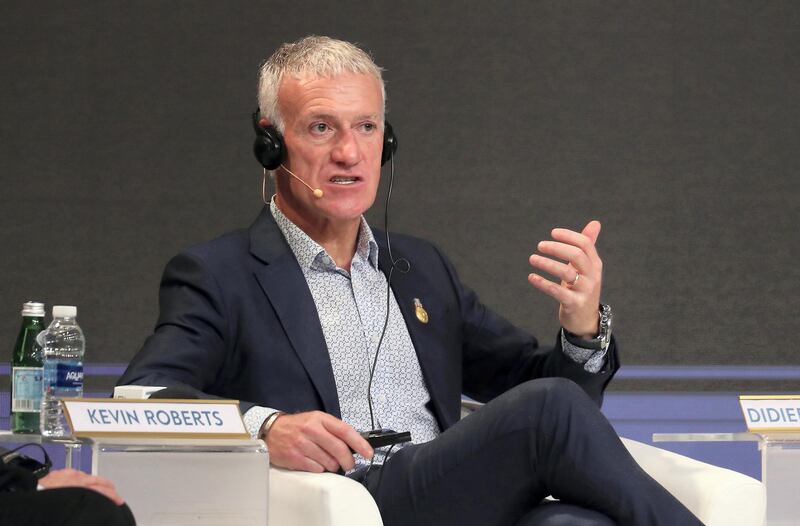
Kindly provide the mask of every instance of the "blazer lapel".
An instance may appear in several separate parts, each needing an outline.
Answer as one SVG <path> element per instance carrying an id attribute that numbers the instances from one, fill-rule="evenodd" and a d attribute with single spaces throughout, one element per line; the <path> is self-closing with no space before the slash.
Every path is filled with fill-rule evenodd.
<path id="1" fill-rule="evenodd" d="M 433 286 L 424 274 L 412 266 L 408 273 L 402 273 L 397 270 L 393 271 L 391 287 L 405 321 L 420 364 L 431 399 L 433 410 L 442 429 L 446 429 L 455 422 L 448 415 L 452 414 L 452 410 L 447 410 L 447 403 L 452 397 L 451 392 L 460 393 L 460 385 L 452 385 L 459 381 L 458 377 L 451 374 L 452 364 L 448 364 L 446 354 L 440 351 L 443 345 L 440 334 L 436 331 L 436 323 L 442 323 L 441 315 L 444 309 Z M 388 277 L 391 264 L 386 245 L 384 232 L 372 230 L 380 247 L 379 256 L 379 267 Z M 417 318 L 415 306 L 416 299 L 422 304 L 429 316 L 428 323 L 424 323 Z"/>
<path id="2" fill-rule="evenodd" d="M 305 368 L 319 394 L 325 411 L 340 418 L 340 408 L 330 359 L 316 308 L 305 278 L 294 256 L 273 219 L 268 207 L 265 207 L 259 217 L 250 229 L 251 253 L 265 264 L 255 272 L 257 280 L 273 307 L 291 344 Z"/>

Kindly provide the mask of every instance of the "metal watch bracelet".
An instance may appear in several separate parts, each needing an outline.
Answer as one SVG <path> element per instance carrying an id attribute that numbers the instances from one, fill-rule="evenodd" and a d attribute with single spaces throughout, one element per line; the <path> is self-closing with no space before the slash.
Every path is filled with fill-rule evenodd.
<path id="1" fill-rule="evenodd" d="M 611 308 L 609 305 L 600 303 L 599 312 L 600 316 L 599 325 L 599 331 L 597 339 L 599 340 L 603 351 L 607 350 L 610 344 L 612 329 L 612 320 L 613 316 Z"/>

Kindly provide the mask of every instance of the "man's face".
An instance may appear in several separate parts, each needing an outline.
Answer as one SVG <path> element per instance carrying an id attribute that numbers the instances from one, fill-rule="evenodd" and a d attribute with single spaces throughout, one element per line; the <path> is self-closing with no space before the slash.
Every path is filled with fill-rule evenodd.
<path id="1" fill-rule="evenodd" d="M 332 78 L 303 77 L 299 78 L 288 76 L 283 79 L 279 91 L 280 110 L 285 123 L 284 138 L 287 149 L 286 167 L 312 187 L 322 189 L 325 195 L 318 200 L 310 190 L 286 174 L 282 174 L 278 187 L 278 198 L 282 209 L 291 219 L 313 224 L 357 219 L 373 204 L 379 183 L 383 133 L 383 102 L 379 81 L 370 75 L 348 73 Z"/>

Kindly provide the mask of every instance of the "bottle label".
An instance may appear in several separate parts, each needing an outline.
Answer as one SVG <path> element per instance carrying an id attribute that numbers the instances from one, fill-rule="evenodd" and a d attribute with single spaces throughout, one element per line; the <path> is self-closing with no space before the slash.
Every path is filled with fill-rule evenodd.
<path id="1" fill-rule="evenodd" d="M 58 363 L 57 368 L 56 389 L 67 389 L 82 388 L 84 375 L 82 363 L 81 365 L 74 365 L 62 363 Z"/>
<path id="2" fill-rule="evenodd" d="M 42 389 L 43 369 L 40 367 L 13 367 L 12 376 L 12 413 L 36 413 L 40 411 L 42 395 Z"/>

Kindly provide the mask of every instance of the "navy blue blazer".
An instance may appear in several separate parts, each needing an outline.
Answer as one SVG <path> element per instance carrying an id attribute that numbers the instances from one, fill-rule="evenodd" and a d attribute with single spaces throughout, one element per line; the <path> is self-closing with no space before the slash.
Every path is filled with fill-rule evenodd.
<path id="1" fill-rule="evenodd" d="M 249 230 L 240 230 L 186 250 L 168 262 L 160 286 L 160 315 L 154 331 L 120 378 L 119 385 L 131 384 L 177 386 L 193 390 L 200 396 L 239 399 L 243 412 L 255 404 L 292 412 L 321 410 L 340 418 L 340 408 L 331 363 L 313 299 L 298 263 L 266 206 Z M 576 381 L 600 404 L 603 390 L 618 367 L 615 344 L 610 347 L 606 366 L 599 374 L 588 373 L 562 353 L 558 336 L 554 347 L 541 347 L 533 335 L 517 328 L 481 303 L 474 292 L 461 283 L 453 267 L 435 246 L 417 238 L 392 234 L 393 257 L 406 259 L 412 264 L 409 273 L 393 272 L 391 286 L 411 336 L 431 398 L 430 408 L 443 431 L 459 419 L 461 393 L 483 402 L 526 380 L 560 375 Z M 390 265 L 384 232 L 373 230 L 379 247 L 379 267 L 387 274 Z M 414 299 L 420 300 L 430 318 L 425 324 L 415 316 Z"/>

